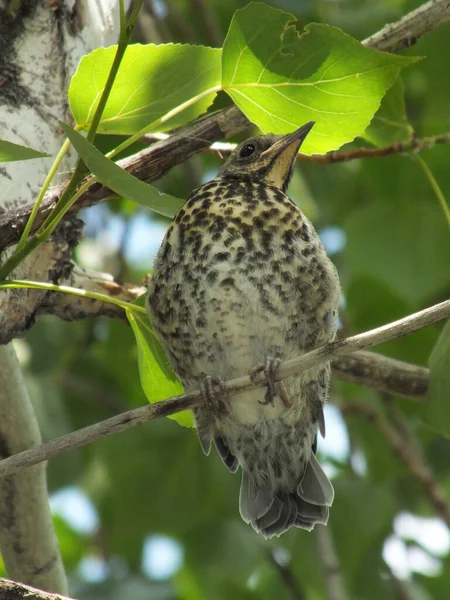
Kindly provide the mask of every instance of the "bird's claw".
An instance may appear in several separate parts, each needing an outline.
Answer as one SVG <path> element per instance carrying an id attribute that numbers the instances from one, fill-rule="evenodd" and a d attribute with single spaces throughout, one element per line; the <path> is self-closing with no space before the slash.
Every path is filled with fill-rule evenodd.
<path id="1" fill-rule="evenodd" d="M 271 357 L 267 357 L 265 363 L 261 363 L 252 368 L 249 373 L 250 380 L 255 384 L 260 383 L 262 380 L 261 376 L 262 374 L 267 384 L 267 390 L 264 401 L 260 401 L 260 404 L 265 405 L 271 404 L 273 406 L 275 397 L 279 396 L 286 407 L 291 405 L 283 382 L 276 382 L 275 377 L 281 363 L 281 359 Z"/>
<path id="2" fill-rule="evenodd" d="M 204 403 L 209 411 L 218 418 L 224 418 L 230 414 L 230 407 L 229 403 L 228 392 L 224 383 L 221 379 L 216 377 L 206 376 L 201 385 L 201 390 L 203 395 Z"/>

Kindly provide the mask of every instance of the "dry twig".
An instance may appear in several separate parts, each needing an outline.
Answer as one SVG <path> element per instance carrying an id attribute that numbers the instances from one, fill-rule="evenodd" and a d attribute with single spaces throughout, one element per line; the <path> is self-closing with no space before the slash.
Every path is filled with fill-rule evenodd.
<path id="1" fill-rule="evenodd" d="M 305 595 L 299 585 L 290 567 L 289 566 L 278 561 L 273 550 L 269 549 L 267 553 L 268 560 L 276 571 L 281 581 L 287 589 L 292 600 L 306 600 Z"/>
<path id="2" fill-rule="evenodd" d="M 402 423 L 401 428 L 391 424 L 377 411 L 367 406 L 358 403 L 348 402 L 341 402 L 337 405 L 346 416 L 360 416 L 371 422 L 381 433 L 399 459 L 404 463 L 411 476 L 418 481 L 428 499 L 435 509 L 437 513 L 450 528 L 450 503 L 447 499 L 443 489 L 435 479 L 430 467 L 417 445 L 414 438 L 406 428 L 406 424 Z"/>
<path id="3" fill-rule="evenodd" d="M 202 400 L 202 393 L 198 391 L 171 398 L 161 402 L 131 410 L 66 435 L 62 437 L 25 451 L 0 461 L 0 478 L 18 472 L 21 468 L 32 466 L 73 449 L 152 420 L 168 416 L 199 405 Z M 296 358 L 282 363 L 276 378 L 278 380 L 300 373 L 315 366 L 331 360 L 336 356 L 346 354 L 390 340 L 400 337 L 450 316 L 450 300 L 448 300 L 402 319 L 373 330 L 328 344 Z M 230 395 L 255 387 L 247 375 L 224 383 Z"/>
<path id="4" fill-rule="evenodd" d="M 314 535 L 316 539 L 318 552 L 318 557 L 322 564 L 324 572 L 325 583 L 327 591 L 328 600 L 349 600 L 349 598 L 345 585 L 338 557 L 336 552 L 331 534 L 331 530 L 321 524 L 314 529 Z"/>

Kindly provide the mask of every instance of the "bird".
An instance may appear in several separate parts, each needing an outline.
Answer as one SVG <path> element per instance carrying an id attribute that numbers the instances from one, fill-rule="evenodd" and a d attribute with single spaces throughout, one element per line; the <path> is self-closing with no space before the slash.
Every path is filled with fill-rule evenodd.
<path id="1" fill-rule="evenodd" d="M 209 455 L 213 443 L 226 467 L 232 472 L 243 471 L 238 505 L 242 519 L 266 538 L 280 535 L 293 526 L 311 531 L 316 524 L 327 524 L 334 493 L 332 485 L 316 458 L 317 434 L 325 435 L 324 406 L 328 395 L 330 364 L 324 363 L 278 382 L 276 376 L 281 362 L 296 357 L 334 340 L 337 326 L 340 285 L 336 268 L 328 256 L 312 224 L 287 194 L 299 149 L 315 123 L 309 122 L 292 133 L 258 135 L 243 142 L 233 150 L 215 178 L 194 190 L 174 218 L 157 254 L 148 286 L 147 311 L 155 332 L 166 351 L 175 372 L 187 392 L 202 389 L 203 401 L 193 409 L 198 437 L 204 453 Z M 224 382 L 248 374 L 255 386 L 228 397 Z"/>

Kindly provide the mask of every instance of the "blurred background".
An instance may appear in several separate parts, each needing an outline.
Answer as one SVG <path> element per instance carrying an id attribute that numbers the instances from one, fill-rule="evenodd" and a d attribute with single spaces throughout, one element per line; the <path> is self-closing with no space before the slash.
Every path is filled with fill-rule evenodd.
<path id="1" fill-rule="evenodd" d="M 411 446 L 442 493 L 450 499 L 450 442 L 428 431 L 421 422 L 421 405 L 416 401 L 386 396 L 356 385 L 334 381 L 327 413 L 327 438 L 319 442 L 319 453 L 337 492 L 326 537 L 295 529 L 268 544 L 241 521 L 238 509 L 239 475 L 229 474 L 215 454 L 204 458 L 195 434 L 166 419 L 151 423 L 53 459 L 48 468 L 52 509 L 73 596 L 85 599 L 170 600 L 260 599 L 330 600 L 324 564 L 324 543 L 331 545 L 343 577 L 346 595 L 338 598 L 422 600 L 448 598 L 450 586 L 450 521 L 444 521 L 408 464 L 397 457 L 384 430 L 363 415 L 346 415 L 345 402 L 357 402 L 372 409 Z M 300 163 L 289 192 L 315 226 L 338 269 L 343 287 L 342 334 L 365 331 L 450 297 L 450 237 L 444 215 L 422 170 L 411 157 L 398 155 L 329 165 Z M 140 386 L 134 337 L 127 323 L 104 320 L 68 323 L 46 316 L 24 338 L 15 342 L 45 439 L 51 439 L 147 402 Z M 123 199 L 93 207 L 83 213 L 85 236 L 76 251 L 76 260 L 85 267 L 111 273 L 122 280 L 139 283 L 150 269 L 169 222 Z M 450 78 L 448 74 L 450 27 L 448 23 L 429 35 L 407 53 L 427 57 L 404 72 L 408 118 L 418 137 L 450 132 Z M 247 3 L 235 0 L 146 0 L 136 33 L 136 42 L 178 42 L 220 46 L 234 11 Z M 332 24 L 361 40 L 419 6 L 418 0 L 280 0 L 267 3 L 295 14 L 301 27 L 312 21 Z M 214 177 L 223 159 L 216 153 L 204 153 L 173 169 L 157 187 L 184 199 L 193 188 Z M 437 325 L 375 349 L 380 353 L 425 366 L 443 325 Z M 442 144 L 421 154 L 437 179 L 445 196 L 450 198 L 449 147 Z M 231 101 L 221 94 L 212 109 L 225 107 Z M 99 144 L 110 148 L 118 139 L 110 137 Z"/>

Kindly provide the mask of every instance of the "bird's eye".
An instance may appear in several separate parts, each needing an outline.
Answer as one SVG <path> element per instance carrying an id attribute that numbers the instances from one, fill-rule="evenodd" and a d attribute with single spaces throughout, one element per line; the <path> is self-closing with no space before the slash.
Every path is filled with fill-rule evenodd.
<path id="1" fill-rule="evenodd" d="M 241 158 L 246 158 L 250 156 L 255 152 L 256 148 L 254 144 L 245 144 L 240 151 L 239 156 Z"/>

